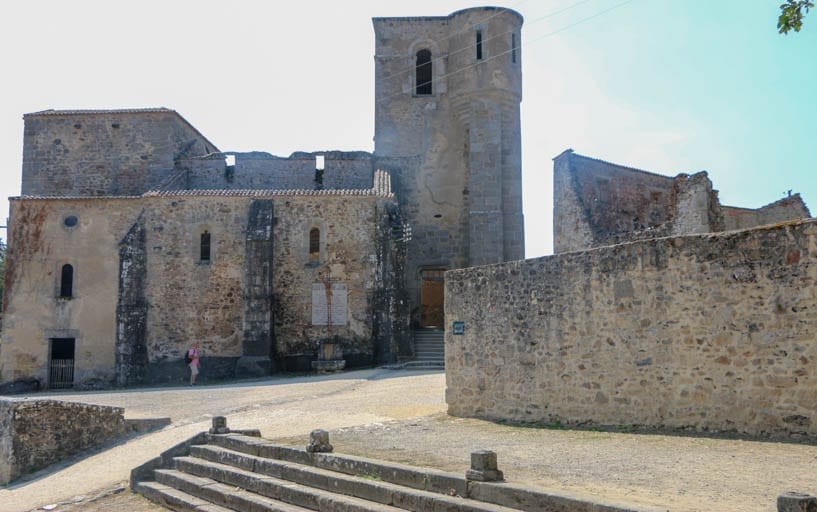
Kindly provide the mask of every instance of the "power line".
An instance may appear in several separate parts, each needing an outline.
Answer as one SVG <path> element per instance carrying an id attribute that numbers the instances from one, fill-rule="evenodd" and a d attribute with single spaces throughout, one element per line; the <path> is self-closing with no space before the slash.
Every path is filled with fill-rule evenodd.
<path id="1" fill-rule="evenodd" d="M 525 23 L 529 26 L 567 11 L 592 0 L 580 0 L 568 6 L 549 13 Z M 472 24 L 468 27 L 458 31 L 440 40 L 440 42 L 446 41 L 457 35 L 471 30 L 481 24 L 500 15 L 499 12 L 475 24 Z M 432 65 L 436 62 L 440 61 L 466 51 L 472 51 L 473 47 L 469 45 L 457 50 L 434 58 L 430 61 Z M 415 72 L 415 66 L 402 71 L 398 71 L 386 76 L 381 80 L 385 82 L 397 76 L 401 76 Z M 489 41 L 499 38 L 503 38 L 514 33 L 514 31 L 510 31 L 489 37 L 481 42 L 485 44 Z M 527 0 L 514 4 L 513 8 L 527 1 Z"/>
<path id="2" fill-rule="evenodd" d="M 500 8 L 497 12 L 486 18 L 453 33 L 452 33 L 436 42 L 441 43 L 450 39 L 457 35 L 467 32 L 473 29 L 473 28 L 501 15 L 505 10 Z M 389 80 L 395 76 L 404 74 L 404 73 L 413 71 L 413 67 L 410 71 L 398 71 L 383 78 L 383 80 Z M 513 9 L 524 3 L 528 2 L 530 0 L 521 0 L 507 9 Z M 442 60 L 444 56 L 439 56 L 431 60 L 432 64 L 437 61 Z M 591 0 L 582 0 L 582 2 L 589 1 Z"/>
<path id="3" fill-rule="evenodd" d="M 589 21 L 632 2 L 633 0 L 625 0 L 607 9 L 603 10 L 565 26 L 559 29 L 545 34 L 525 43 L 524 45 L 520 45 L 520 49 L 529 47 L 534 43 L 541 40 L 563 32 L 580 24 Z M 481 64 L 506 55 L 514 51 L 516 47 L 509 50 L 503 51 L 486 59 L 481 60 L 432 79 L 430 83 L 434 84 L 442 80 L 475 67 Z M 377 100 L 377 103 L 405 94 L 402 92 L 391 94 Z M 543 20 L 551 15 L 545 15 L 534 22 Z M 572 7 L 590 0 L 582 0 L 570 7 Z"/>

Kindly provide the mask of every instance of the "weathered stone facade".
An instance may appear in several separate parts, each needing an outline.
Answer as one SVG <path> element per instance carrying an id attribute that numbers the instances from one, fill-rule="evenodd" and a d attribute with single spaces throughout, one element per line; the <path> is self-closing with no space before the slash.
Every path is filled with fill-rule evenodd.
<path id="1" fill-rule="evenodd" d="M 795 219 L 810 218 L 809 210 L 797 194 L 758 209 L 737 208 L 721 205 L 705 170 L 692 175 L 680 174 L 673 178 L 576 154 L 571 150 L 567 150 L 554 159 L 554 253 L 574 251 L 637 240 L 696 233 L 705 233 L 747 228 Z"/>
<path id="2" fill-rule="evenodd" d="M 450 414 L 522 421 L 606 425 L 640 425 L 713 431 L 736 431 L 759 435 L 800 433 L 817 436 L 814 406 L 817 396 L 817 318 L 812 314 L 817 306 L 817 220 L 811 219 L 734 232 L 653 239 L 528 260 L 447 272 L 446 279 L 446 321 L 464 321 L 464 335 L 446 334 L 447 400 Z"/>
<path id="3" fill-rule="evenodd" d="M 16 199 L 11 202 L 14 222 L 12 260 L 2 354 L 2 376 L 10 381 L 33 375 L 47 384 L 50 338 L 76 339 L 74 382 L 85 386 L 116 381 L 121 385 L 182 378 L 187 369 L 180 359 L 193 340 L 199 340 L 204 354 L 203 363 L 210 377 L 232 377 L 241 358 L 241 368 L 252 374 L 252 366 L 261 365 L 261 374 L 288 366 L 290 358 L 313 357 L 321 340 L 337 337 L 344 342 L 344 351 L 357 365 L 374 363 L 377 347 L 389 347 L 397 341 L 381 337 L 373 322 L 375 298 L 383 286 L 392 286 L 393 274 L 382 276 L 383 262 L 393 260 L 394 246 L 379 239 L 391 235 L 390 197 L 369 193 L 271 193 L 267 197 L 241 194 L 169 191 L 152 197 L 91 199 Z M 332 325 L 312 325 L 312 292 L 315 285 L 345 284 L 347 317 Z M 76 284 L 71 297 L 60 297 L 55 277 L 65 260 L 73 263 Z M 310 259 L 307 237 L 312 226 L 320 226 L 323 238 L 320 258 Z M 211 235 L 212 255 L 208 261 L 199 260 L 199 237 L 205 229 Z M 259 230 L 257 205 L 266 203 L 276 217 L 264 216 Z M 79 219 L 75 227 L 67 228 L 63 220 L 70 215 Z"/>
<path id="4" fill-rule="evenodd" d="M 0 346 L 0 384 L 35 380 L 50 387 L 55 359 L 74 375 L 61 384 L 87 386 L 181 380 L 186 372 L 182 353 L 195 339 L 201 343 L 205 378 L 262 375 L 278 370 L 307 370 L 325 342 L 337 344 L 347 367 L 400 360 L 413 356 L 411 327 L 443 327 L 442 273 L 449 269 L 524 257 L 519 106 L 521 99 L 521 15 L 506 8 L 463 9 L 445 17 L 375 18 L 375 152 L 296 152 L 285 158 L 262 152 L 223 152 L 175 112 L 169 109 L 45 111 L 25 115 L 22 196 L 12 198 L 3 337 Z M 418 78 L 428 81 L 428 89 L 418 89 Z"/>
<path id="5" fill-rule="evenodd" d="M 50 400 L 0 399 L 0 484 L 5 484 L 21 476 L 45 467 L 86 449 L 97 446 L 126 433 L 127 428 L 122 408 Z"/>

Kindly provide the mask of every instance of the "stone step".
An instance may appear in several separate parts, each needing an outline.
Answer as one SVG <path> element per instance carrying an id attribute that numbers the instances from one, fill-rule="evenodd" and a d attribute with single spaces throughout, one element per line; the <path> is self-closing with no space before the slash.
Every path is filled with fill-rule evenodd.
<path id="1" fill-rule="evenodd" d="M 408 362 L 403 365 L 400 369 L 409 370 L 444 370 L 445 368 L 444 363 L 432 363 L 412 362 Z"/>
<path id="2" fill-rule="evenodd" d="M 177 470 L 157 470 L 157 480 L 168 485 L 193 493 L 196 487 L 203 489 L 201 497 L 222 505 L 244 510 L 244 508 L 225 500 L 223 491 L 238 488 L 250 494 L 254 494 L 266 499 L 277 500 L 299 508 L 292 510 L 308 510 L 358 512 L 400 512 L 400 509 L 388 505 L 318 488 L 288 480 L 241 469 L 231 465 L 213 462 L 193 457 L 184 457 L 177 460 Z"/>
<path id="3" fill-rule="evenodd" d="M 179 512 L 235 512 L 230 509 L 225 508 L 214 504 L 180 490 L 158 482 L 151 481 L 139 482 L 135 487 L 134 490 L 151 501 L 171 510 Z"/>
<path id="4" fill-rule="evenodd" d="M 196 446 L 191 448 L 191 457 L 179 459 L 179 468 L 197 475 L 201 471 L 214 471 L 228 479 L 227 483 L 246 488 L 242 482 L 253 475 L 266 481 L 277 479 L 284 482 L 291 482 L 317 489 L 361 499 L 387 506 L 393 505 L 383 510 L 391 510 L 395 507 L 414 512 L 420 512 L 428 510 L 444 510 L 468 512 L 508 512 L 512 510 L 501 506 L 467 500 L 460 497 L 411 488 L 380 480 L 380 475 L 356 476 L 302 464 L 253 456 L 214 446 Z M 253 492 L 271 496 L 265 492 L 252 487 Z M 200 462 L 205 461 L 212 465 Z"/>
<path id="5" fill-rule="evenodd" d="M 489 451 L 471 452 L 471 467 L 465 475 L 348 455 L 332 454 L 327 431 L 313 431 L 307 449 L 276 444 L 261 438 L 257 430 L 229 431 L 224 417 L 214 417 L 211 433 L 203 432 L 165 451 L 159 456 L 131 471 L 131 488 L 161 505 L 177 511 L 223 512 L 228 509 L 238 512 L 299 512 L 310 510 L 329 512 L 507 512 L 526 510 L 530 512 L 658 512 L 656 508 L 619 506 L 497 481 L 503 477 L 497 468 L 496 453 Z"/>

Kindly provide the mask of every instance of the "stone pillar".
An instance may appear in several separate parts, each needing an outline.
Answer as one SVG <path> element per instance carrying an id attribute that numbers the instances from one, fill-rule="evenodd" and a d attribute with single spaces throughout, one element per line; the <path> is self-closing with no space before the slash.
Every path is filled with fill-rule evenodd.
<path id="1" fill-rule="evenodd" d="M 329 435 L 328 431 L 321 429 L 315 429 L 310 434 L 310 441 L 306 448 L 306 451 L 312 453 L 330 453 L 333 451 L 333 447 L 329 441 Z"/>
<path id="2" fill-rule="evenodd" d="M 808 494 L 792 491 L 788 491 L 778 497 L 777 504 L 777 512 L 817 512 L 817 498 Z"/>
<path id="3" fill-rule="evenodd" d="M 498 470 L 497 461 L 497 456 L 495 452 L 487 450 L 479 450 L 471 453 L 471 468 L 466 471 L 466 479 L 470 480 L 485 481 L 504 481 L 504 474 Z"/>
<path id="4" fill-rule="evenodd" d="M 121 386 L 135 385 L 143 382 L 148 361 L 146 334 L 148 308 L 145 294 L 147 279 L 147 255 L 146 232 L 142 215 L 131 227 L 119 246 L 119 282 L 116 315 L 116 334 L 115 351 L 116 385 Z"/>
<path id="5" fill-rule="evenodd" d="M 225 434 L 230 433 L 230 429 L 227 426 L 226 416 L 216 416 L 212 418 L 212 425 L 208 432 L 211 434 Z"/>
<path id="6" fill-rule="evenodd" d="M 247 298 L 245 304 L 245 316 L 243 334 L 243 353 L 237 364 L 236 377 L 255 377 L 269 375 L 272 371 L 273 339 L 272 302 L 273 288 L 272 284 L 273 262 L 273 200 L 256 199 L 251 202 L 247 226 L 245 271 L 246 275 L 245 294 Z"/>

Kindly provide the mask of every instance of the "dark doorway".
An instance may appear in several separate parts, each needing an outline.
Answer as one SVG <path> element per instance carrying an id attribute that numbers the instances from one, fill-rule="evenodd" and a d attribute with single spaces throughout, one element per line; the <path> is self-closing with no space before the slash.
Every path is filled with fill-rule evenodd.
<path id="1" fill-rule="evenodd" d="M 49 381 L 48 386 L 52 389 L 59 389 L 72 388 L 74 380 L 75 342 L 75 338 L 52 338 L 50 341 L 50 348 Z"/>
<path id="2" fill-rule="evenodd" d="M 427 328 L 443 328 L 444 324 L 444 275 L 445 269 L 427 269 L 421 271 L 420 304 L 420 327 Z"/>

